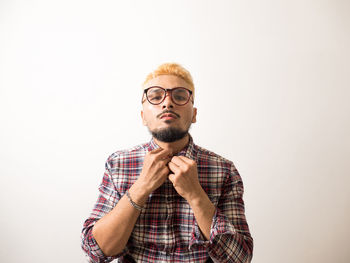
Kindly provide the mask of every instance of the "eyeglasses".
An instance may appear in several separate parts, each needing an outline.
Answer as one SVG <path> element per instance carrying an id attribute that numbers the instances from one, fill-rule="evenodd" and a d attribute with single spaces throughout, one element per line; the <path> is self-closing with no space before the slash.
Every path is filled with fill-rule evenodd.
<path id="1" fill-rule="evenodd" d="M 164 101 L 167 93 L 170 97 L 173 103 L 179 106 L 182 106 L 188 103 L 192 94 L 192 91 L 182 87 L 178 87 L 171 89 L 165 89 L 161 87 L 155 86 L 148 88 L 144 90 L 144 92 L 149 103 L 153 104 L 154 105 L 158 105 Z"/>

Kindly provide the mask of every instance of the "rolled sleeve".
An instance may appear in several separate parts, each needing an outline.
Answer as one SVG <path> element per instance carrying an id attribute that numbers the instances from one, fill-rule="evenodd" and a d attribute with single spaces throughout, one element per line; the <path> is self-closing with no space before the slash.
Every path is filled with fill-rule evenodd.
<path id="1" fill-rule="evenodd" d="M 115 189 L 109 173 L 108 164 L 106 164 L 106 170 L 104 174 L 102 182 L 99 187 L 99 196 L 97 201 L 90 216 L 84 223 L 82 232 L 81 236 L 82 242 L 82 248 L 86 255 L 88 262 L 100 263 L 101 262 L 109 262 L 127 253 L 127 248 L 125 248 L 123 252 L 115 256 L 111 257 L 107 257 L 100 248 L 98 244 L 92 234 L 92 229 L 96 222 L 101 218 L 112 210 L 120 198 L 119 193 Z"/>
<path id="2" fill-rule="evenodd" d="M 98 245 L 91 232 L 94 224 L 89 224 L 89 226 L 88 227 L 83 229 L 82 238 L 83 242 L 82 243 L 82 248 L 84 251 L 88 262 L 95 263 L 110 262 L 115 259 L 119 257 L 121 255 L 112 256 L 114 257 L 109 257 L 105 256 L 103 252 Z M 88 223 L 88 220 L 85 222 Z"/>
<path id="3" fill-rule="evenodd" d="M 221 197 L 219 201 L 214 215 L 212 221 L 209 240 L 205 240 L 201 233 L 199 226 L 195 223 L 190 246 L 199 245 L 206 247 L 209 254 L 213 261 L 222 263 L 227 262 L 250 262 L 252 258 L 253 240 L 250 234 L 248 225 L 245 217 L 245 213 L 243 197 L 243 183 L 236 169 L 233 167 L 231 171 L 231 175 L 226 179 Z"/>

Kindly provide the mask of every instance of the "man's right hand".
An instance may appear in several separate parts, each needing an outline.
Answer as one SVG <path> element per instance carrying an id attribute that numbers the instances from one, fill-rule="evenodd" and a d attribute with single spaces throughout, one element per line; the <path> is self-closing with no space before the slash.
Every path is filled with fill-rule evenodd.
<path id="1" fill-rule="evenodd" d="M 105 255 L 113 256 L 119 254 L 125 248 L 140 212 L 131 205 L 127 197 L 123 196 L 112 210 L 112 211 L 97 221 L 92 230 L 92 234 Z M 150 193 L 152 192 L 163 184 L 167 178 L 170 171 L 167 165 L 170 160 L 170 151 L 159 148 L 146 154 L 143 165 L 142 171 L 139 177 L 129 190 L 130 198 L 138 205 L 143 206 L 146 202 Z"/>
<path id="2" fill-rule="evenodd" d="M 132 188 L 136 188 L 143 193 L 144 197 L 148 197 L 148 195 L 161 186 L 165 181 L 169 175 L 170 171 L 167 165 L 171 159 L 171 151 L 160 148 L 157 148 L 147 153 L 144 160 L 142 171 L 139 177 L 132 187 Z"/>

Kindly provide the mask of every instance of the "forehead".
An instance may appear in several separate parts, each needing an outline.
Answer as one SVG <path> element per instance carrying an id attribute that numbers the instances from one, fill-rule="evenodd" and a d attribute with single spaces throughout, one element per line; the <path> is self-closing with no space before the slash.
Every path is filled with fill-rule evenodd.
<path id="1" fill-rule="evenodd" d="M 181 78 L 173 75 L 161 75 L 151 79 L 145 83 L 144 87 L 145 89 L 152 86 L 158 86 L 162 87 L 166 89 L 169 89 L 177 87 L 182 87 L 189 88 L 189 84 Z"/>

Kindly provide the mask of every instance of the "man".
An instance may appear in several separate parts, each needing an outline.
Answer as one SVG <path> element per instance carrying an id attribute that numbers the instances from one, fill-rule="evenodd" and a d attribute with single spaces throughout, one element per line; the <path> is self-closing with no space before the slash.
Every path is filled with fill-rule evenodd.
<path id="1" fill-rule="evenodd" d="M 250 262 L 252 257 L 253 241 L 244 215 L 243 186 L 241 178 L 232 162 L 194 144 L 192 138 L 188 132 L 191 124 L 196 122 L 197 109 L 193 106 L 194 100 L 194 86 L 190 73 L 179 64 L 167 63 L 160 66 L 147 77 L 143 85 L 142 109 L 141 114 L 143 124 L 147 126 L 152 135 L 151 141 L 128 150 L 115 152 L 108 158 L 103 179 L 99 189 L 99 197 L 89 218 L 85 221 L 82 236 L 82 247 L 91 262 L 109 262 L 116 258 L 120 262 Z"/>

